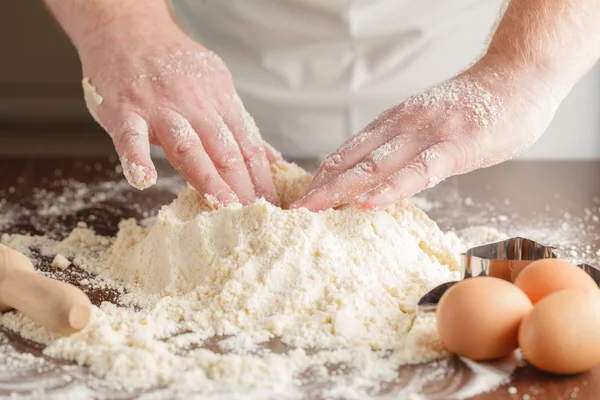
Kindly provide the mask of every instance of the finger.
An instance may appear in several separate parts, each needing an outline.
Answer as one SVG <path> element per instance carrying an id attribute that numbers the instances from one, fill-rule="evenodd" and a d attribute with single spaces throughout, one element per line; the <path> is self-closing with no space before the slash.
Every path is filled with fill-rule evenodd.
<path id="1" fill-rule="evenodd" d="M 279 197 L 274 185 L 268 157 L 264 142 L 261 137 L 258 129 L 253 119 L 243 106 L 240 101 L 237 101 L 238 107 L 222 117 L 234 136 L 238 144 L 254 186 L 256 196 L 265 198 L 266 200 L 275 205 L 280 205 Z"/>
<path id="2" fill-rule="evenodd" d="M 89 78 L 84 78 L 82 82 L 86 104 L 91 115 L 110 135 L 122 165 L 124 175 L 130 185 L 138 189 L 143 190 L 155 184 L 157 179 L 157 173 L 150 156 L 149 135 L 148 124 L 141 116 L 134 112 L 124 112 L 106 105 L 103 97 L 99 94 Z M 116 114 L 118 118 L 113 118 Z"/>
<path id="3" fill-rule="evenodd" d="M 323 185 L 311 191 L 301 200 L 293 204 L 291 208 L 303 207 L 313 211 L 317 211 L 345 204 L 351 201 L 356 197 L 370 190 L 382 182 L 402 165 L 417 155 L 424 146 L 421 142 L 422 138 L 401 134 L 378 148 L 353 167 L 333 178 Z"/>
<path id="4" fill-rule="evenodd" d="M 124 175 L 129 183 L 134 187 L 140 190 L 143 190 L 155 184 L 157 179 L 157 173 L 150 155 L 149 130 L 147 122 L 135 112 L 126 112 L 122 117 L 117 119 L 121 123 L 111 130 L 111 136 L 116 150 L 122 165 Z"/>
<path id="5" fill-rule="evenodd" d="M 349 139 L 337 150 L 326 158 L 321 165 L 309 187 L 309 192 L 323 185 L 338 176 L 345 171 L 353 167 L 370 153 L 384 144 L 399 133 L 395 128 L 395 118 L 387 111 L 377 120 Z"/>
<path id="6" fill-rule="evenodd" d="M 164 150 L 167 157 L 174 167 L 178 169 L 191 185 L 201 194 L 210 196 L 224 206 L 239 201 L 236 195 L 220 176 L 212 161 L 206 152 L 197 134 L 193 129 L 190 123 L 180 114 L 170 110 L 162 113 L 152 122 L 152 127 Z"/>
<path id="7" fill-rule="evenodd" d="M 452 174 L 456 165 L 456 160 L 451 146 L 445 143 L 441 143 L 430 147 L 424 151 L 379 185 L 372 190 L 356 199 L 352 204 L 359 209 L 367 209 L 380 208 L 384 207 L 411 196 L 423 190 L 434 186 Z"/>
<path id="8" fill-rule="evenodd" d="M 268 143 L 264 140 L 263 143 L 268 161 L 272 164 L 275 164 L 280 162 L 284 160 L 280 152 L 278 151 Z"/>
<path id="9" fill-rule="evenodd" d="M 193 129 L 197 132 L 206 151 L 213 163 L 220 176 L 237 195 L 241 203 L 245 205 L 252 203 L 255 199 L 255 195 L 254 186 L 239 147 L 232 133 L 218 114 L 213 110 L 205 110 L 202 117 L 195 116 L 189 119 Z"/>

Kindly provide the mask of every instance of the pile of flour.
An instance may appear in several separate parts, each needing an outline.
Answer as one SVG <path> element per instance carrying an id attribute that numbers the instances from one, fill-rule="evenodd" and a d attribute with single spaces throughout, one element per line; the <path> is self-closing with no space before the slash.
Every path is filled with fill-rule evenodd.
<path id="1" fill-rule="evenodd" d="M 50 334 L 17 312 L 3 314 L 0 324 L 46 346 L 44 354 L 79 362 L 117 386 L 129 390 L 158 387 L 181 396 L 253 390 L 283 398 L 297 398 L 311 390 L 307 385 L 319 384 L 320 397 L 351 397 L 377 393 L 385 382 L 395 381 L 399 365 L 433 360 L 446 355 L 438 339 L 433 318 L 415 318 L 415 303 L 429 288 L 458 277 L 460 242 L 454 234 L 445 234 L 420 210 L 404 201 L 379 212 L 360 212 L 350 208 L 312 213 L 305 209 L 287 210 L 287 206 L 303 196 L 312 177 L 294 164 L 282 163 L 273 167 L 273 175 L 284 209 L 260 200 L 246 207 L 235 206 L 219 209 L 188 187 L 171 204 L 162 208 L 153 223 L 143 227 L 132 220 L 124 221 L 116 238 L 101 237 L 81 226 L 62 242 L 18 235 L 4 235 L 1 242 L 22 251 L 34 246 L 43 255 L 63 254 L 82 269 L 96 274 L 95 283 L 122 292 L 118 304 L 106 302 L 94 309 L 93 322 L 83 331 L 65 338 Z"/>

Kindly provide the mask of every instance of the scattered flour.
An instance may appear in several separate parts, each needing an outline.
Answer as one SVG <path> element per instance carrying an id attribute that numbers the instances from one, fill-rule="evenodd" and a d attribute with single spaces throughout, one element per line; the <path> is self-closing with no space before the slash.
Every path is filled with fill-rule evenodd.
<path id="1" fill-rule="evenodd" d="M 125 156 L 121 157 L 123 173 L 129 183 L 134 187 L 140 190 L 143 190 L 155 184 L 156 182 L 156 177 L 152 175 L 150 169 L 141 165 L 135 163 Z"/>
<path id="2" fill-rule="evenodd" d="M 59 254 L 57 254 L 53 260 L 51 264 L 52 267 L 57 268 L 63 270 L 67 268 L 71 263 L 67 258 Z"/>
<path id="3" fill-rule="evenodd" d="M 407 199 L 405 201 L 409 203 L 425 212 L 428 212 L 432 210 L 441 206 L 442 205 L 438 202 L 433 202 L 424 197 L 418 196 L 414 196 Z"/>
<path id="4" fill-rule="evenodd" d="M 415 305 L 420 296 L 436 284 L 457 278 L 459 241 L 454 234 L 445 234 L 421 211 L 405 202 L 379 212 L 365 213 L 349 209 L 312 213 L 306 210 L 283 210 L 260 199 L 249 207 L 234 206 L 213 211 L 202 196 L 187 187 L 171 205 L 163 207 L 152 224 L 144 228 L 132 220 L 122 222 L 117 238 L 102 237 L 81 224 L 62 242 L 39 236 L 3 235 L 2 243 L 30 254 L 33 249 L 41 255 L 69 257 L 81 269 L 98 275 L 85 282 L 93 287 L 105 287 L 120 292 L 118 302 L 104 302 L 94 309 L 93 322 L 83 331 L 65 338 L 53 336 L 19 313 L 4 313 L 0 324 L 28 339 L 45 344 L 44 355 L 76 361 L 119 388 L 131 391 L 164 386 L 175 396 L 254 390 L 280 398 L 302 398 L 308 384 L 321 383 L 320 396 L 333 399 L 342 390 L 357 397 L 377 393 L 383 383 L 398 379 L 398 366 L 434 360 L 448 355 L 438 341 L 434 319 L 415 319 Z M 296 166 L 284 163 L 274 167 L 274 180 L 285 208 L 299 198 L 309 185 L 311 176 Z"/>
<path id="5" fill-rule="evenodd" d="M 503 111 L 503 106 L 499 97 L 494 95 L 488 88 L 475 77 L 467 73 L 451 79 L 430 88 L 424 92 L 410 97 L 405 103 L 407 107 L 425 107 L 425 108 L 442 106 L 446 107 L 455 108 L 459 107 L 465 109 L 467 113 L 465 117 L 483 127 L 496 123 Z"/>
<path id="6" fill-rule="evenodd" d="M 592 235 L 599 210 L 586 209 L 583 217 L 565 215 L 563 227 L 545 219 L 545 229 L 514 228 L 517 218 L 497 205 L 457 198 L 446 187 L 443 200 L 430 201 L 428 197 L 416 197 L 376 214 L 362 214 L 348 209 L 308 215 L 301 210 L 284 211 L 260 201 L 251 206 L 213 210 L 193 191 L 185 188 L 171 205 L 163 207 L 157 216 L 140 221 L 122 221 L 117 237 L 99 235 L 81 224 L 66 237 L 3 234 L 0 242 L 24 252 L 34 259 L 63 255 L 79 268 L 37 270 L 41 274 L 80 283 L 85 291 L 112 294 L 95 308 L 92 325 L 71 337 L 55 337 L 15 311 L 0 316 L 0 326 L 46 346 L 41 357 L 12 350 L 12 341 L 1 335 L 0 391 L 8 390 L 2 382 L 17 381 L 7 365 L 11 363 L 17 371 L 42 371 L 35 388 L 26 382 L 11 386 L 31 395 L 22 398 L 80 398 L 125 396 L 146 399 L 181 398 L 350 398 L 445 398 L 454 388 L 440 397 L 439 384 L 462 376 L 466 383 L 452 398 L 465 398 L 507 382 L 516 364 L 478 364 L 447 357 L 437 338 L 434 318 L 414 318 L 414 301 L 431 286 L 452 277 L 458 251 L 518 233 L 548 244 L 563 244 L 562 252 L 594 257 L 597 249 L 576 243 L 583 234 Z M 102 206 L 104 198 L 127 190 L 127 184 L 117 183 L 90 189 L 70 182 L 64 194 L 35 193 L 49 218 L 84 208 L 90 202 Z M 292 165 L 282 164 L 275 171 L 275 180 L 285 208 L 305 191 L 311 177 Z M 434 214 L 443 207 L 468 216 L 467 227 L 445 235 L 423 214 L 408 203 Z M 78 365 L 56 365 L 54 356 L 88 366 L 94 376 Z M 437 360 L 414 369 L 400 365 Z"/>

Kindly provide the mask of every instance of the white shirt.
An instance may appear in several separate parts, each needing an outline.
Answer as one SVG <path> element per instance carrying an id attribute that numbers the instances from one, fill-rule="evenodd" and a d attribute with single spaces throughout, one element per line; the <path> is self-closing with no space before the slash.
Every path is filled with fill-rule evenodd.
<path id="1" fill-rule="evenodd" d="M 250 114 L 254 117 L 265 139 L 287 157 L 313 157 L 330 153 L 349 137 L 360 130 L 384 110 L 431 85 L 451 77 L 468 67 L 484 51 L 494 25 L 499 18 L 503 0 L 173 0 L 176 14 L 196 40 L 222 57 L 232 72 L 238 92 Z"/>

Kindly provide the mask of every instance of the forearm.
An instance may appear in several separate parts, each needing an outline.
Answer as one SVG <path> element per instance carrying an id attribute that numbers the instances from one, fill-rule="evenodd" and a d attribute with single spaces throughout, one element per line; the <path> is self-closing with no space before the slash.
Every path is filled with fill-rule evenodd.
<path id="1" fill-rule="evenodd" d="M 499 24 L 488 49 L 488 55 L 500 55 L 517 67 L 528 69 L 539 77 L 567 85 L 573 85 L 596 63 L 600 56 L 600 0 L 512 0 Z"/>
<path id="2" fill-rule="evenodd" d="M 106 28 L 113 24 L 128 21 L 143 21 L 154 27 L 166 24 L 173 24 L 168 5 L 168 1 L 162 0 L 43 0 L 75 46 L 80 49 L 95 32 Z"/>

